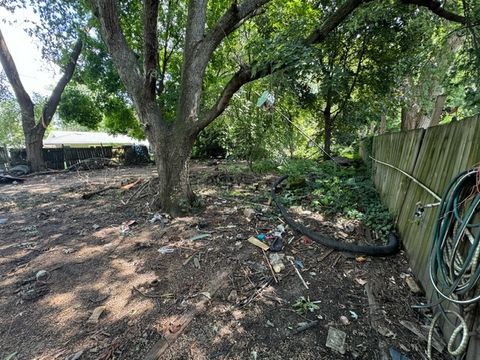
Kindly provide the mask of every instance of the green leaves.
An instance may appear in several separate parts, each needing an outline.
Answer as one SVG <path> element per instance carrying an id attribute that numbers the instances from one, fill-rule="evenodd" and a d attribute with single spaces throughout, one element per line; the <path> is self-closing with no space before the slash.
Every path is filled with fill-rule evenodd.
<path id="1" fill-rule="evenodd" d="M 5 146 L 13 148 L 18 148 L 22 146 L 24 142 L 23 132 L 20 119 L 21 115 L 20 110 L 18 104 L 14 100 L 10 99 L 11 100 L 5 100 L 0 102 L 0 146 Z"/>
<path id="2" fill-rule="evenodd" d="M 311 298 L 302 296 L 297 299 L 297 300 L 292 306 L 295 311 L 300 315 L 304 315 L 310 312 L 313 312 L 319 309 L 320 309 L 319 305 L 315 304 L 317 303 L 309 299 Z"/>
<path id="3" fill-rule="evenodd" d="M 97 106 L 92 99 L 92 97 L 84 87 L 67 87 L 64 92 L 59 106 L 59 114 L 63 121 L 67 123 L 75 123 L 86 127 L 90 129 L 96 129 L 101 121 L 102 119 L 102 115 Z"/>
<path id="4" fill-rule="evenodd" d="M 382 205 L 365 166 L 344 168 L 336 166 L 330 161 L 320 163 L 312 161 L 290 161 L 285 165 L 281 167 L 282 172 L 293 177 L 301 175 L 308 179 L 307 185 L 302 188 L 287 189 L 284 193 L 284 201 L 290 205 L 301 205 L 331 216 L 340 216 L 346 219 L 361 221 L 367 227 L 376 232 L 381 239 L 387 239 L 389 233 L 393 228 L 392 219 L 386 207 Z"/>

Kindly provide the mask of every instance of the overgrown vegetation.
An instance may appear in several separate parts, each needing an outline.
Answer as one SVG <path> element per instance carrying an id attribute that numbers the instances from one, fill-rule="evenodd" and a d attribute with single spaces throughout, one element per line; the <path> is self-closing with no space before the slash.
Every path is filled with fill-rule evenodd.
<path id="1" fill-rule="evenodd" d="M 359 220 L 368 228 L 378 235 L 379 239 L 386 239 L 388 235 L 393 229 L 392 218 L 387 209 L 381 202 L 365 165 L 358 161 L 353 162 L 354 166 L 344 167 L 338 166 L 331 161 L 319 162 L 311 160 L 297 160 L 295 161 L 288 161 L 283 165 L 279 167 L 282 173 L 289 175 L 288 185 L 282 193 L 284 203 L 291 206 L 296 205 L 301 205 L 305 208 L 332 216 L 338 216 L 351 220 Z"/>

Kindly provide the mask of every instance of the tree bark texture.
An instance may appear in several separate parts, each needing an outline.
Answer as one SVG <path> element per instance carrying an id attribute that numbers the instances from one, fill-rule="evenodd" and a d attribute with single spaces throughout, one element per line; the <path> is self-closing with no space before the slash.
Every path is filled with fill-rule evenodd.
<path id="1" fill-rule="evenodd" d="M 21 114 L 22 126 L 25 139 L 25 145 L 27 156 L 27 161 L 32 171 L 36 172 L 45 169 L 45 163 L 43 157 L 43 136 L 52 119 L 60 101 L 63 91 L 73 75 L 83 44 L 80 38 L 76 43 L 70 57 L 70 60 L 66 67 L 63 75 L 58 82 L 42 110 L 41 118 L 36 122 L 34 111 L 34 104 L 24 88 L 17 70 L 16 66 L 7 46 L 2 33 L 0 29 L 0 61 L 12 87 L 21 110 Z"/>
<path id="2" fill-rule="evenodd" d="M 166 211 L 173 215 L 178 215 L 189 211 L 195 200 L 195 196 L 191 188 L 189 176 L 189 162 L 192 149 L 194 142 L 194 138 L 189 138 L 178 132 L 176 128 L 172 127 L 169 131 L 165 131 L 158 140 L 155 149 L 155 159 L 158 172 L 158 183 L 154 203 L 155 207 L 160 207 Z"/>
<path id="3" fill-rule="evenodd" d="M 386 131 L 387 123 L 387 119 L 385 114 L 382 114 L 381 117 L 379 132 L 380 134 L 384 134 Z"/>
<path id="4" fill-rule="evenodd" d="M 446 94 L 442 94 L 437 96 L 435 103 L 434 108 L 431 119 L 429 123 L 428 127 L 435 126 L 439 124 L 445 103 L 446 99 Z"/>

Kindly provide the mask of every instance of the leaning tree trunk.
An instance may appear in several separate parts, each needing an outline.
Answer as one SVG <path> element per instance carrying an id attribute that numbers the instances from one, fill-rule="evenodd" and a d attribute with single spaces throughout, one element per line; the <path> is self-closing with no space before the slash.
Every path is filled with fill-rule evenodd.
<path id="1" fill-rule="evenodd" d="M 34 104 L 25 89 L 21 80 L 15 64 L 0 29 L 0 62 L 13 89 L 22 113 L 22 126 L 25 138 L 25 142 L 27 157 L 27 161 L 33 172 L 45 169 L 45 164 L 42 151 L 43 145 L 43 138 L 45 131 L 52 119 L 61 98 L 63 91 L 73 75 L 83 44 L 81 38 L 78 39 L 70 56 L 69 62 L 66 64 L 64 73 L 57 83 L 42 110 L 42 114 L 38 123 L 35 121 L 34 108 Z"/>

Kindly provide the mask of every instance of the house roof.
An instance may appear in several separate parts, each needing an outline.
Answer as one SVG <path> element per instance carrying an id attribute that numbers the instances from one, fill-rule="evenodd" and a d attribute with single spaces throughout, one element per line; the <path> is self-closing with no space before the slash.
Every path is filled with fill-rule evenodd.
<path id="1" fill-rule="evenodd" d="M 142 141 L 134 139 L 126 135 L 113 135 L 102 132 L 91 132 L 69 131 L 52 131 L 43 142 L 45 146 L 52 145 L 110 145 L 114 144 L 119 145 L 128 145 L 137 144 L 148 145 L 148 141 Z"/>

